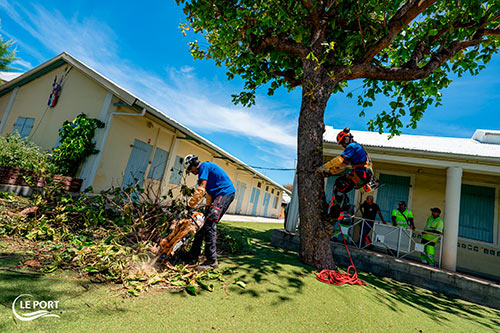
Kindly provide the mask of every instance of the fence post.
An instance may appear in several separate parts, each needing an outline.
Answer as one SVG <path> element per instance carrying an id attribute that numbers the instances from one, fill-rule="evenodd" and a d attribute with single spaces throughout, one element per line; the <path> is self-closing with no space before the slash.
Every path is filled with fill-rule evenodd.
<path id="1" fill-rule="evenodd" d="M 397 251 L 397 256 L 395 257 L 399 258 L 400 248 L 401 232 L 402 228 L 400 226 L 399 228 L 398 236 Z"/>

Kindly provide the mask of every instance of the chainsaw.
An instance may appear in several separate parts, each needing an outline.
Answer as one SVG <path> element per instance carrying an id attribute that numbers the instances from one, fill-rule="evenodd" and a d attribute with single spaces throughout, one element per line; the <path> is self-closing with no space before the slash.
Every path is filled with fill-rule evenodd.
<path id="1" fill-rule="evenodd" d="M 174 220 L 169 227 L 170 231 L 167 237 L 161 240 L 159 249 L 156 258 L 156 262 L 163 264 L 174 255 L 174 254 L 186 241 L 203 227 L 204 223 L 204 214 L 200 212 L 196 212 L 184 218 Z"/>

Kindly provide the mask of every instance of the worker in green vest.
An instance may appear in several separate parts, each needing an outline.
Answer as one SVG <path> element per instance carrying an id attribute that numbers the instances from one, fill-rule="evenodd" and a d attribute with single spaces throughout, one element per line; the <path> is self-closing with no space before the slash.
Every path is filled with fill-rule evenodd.
<path id="1" fill-rule="evenodd" d="M 438 207 L 431 209 L 432 215 L 428 219 L 424 231 L 422 235 L 422 244 L 425 244 L 424 251 L 421 256 L 422 263 L 433 265 L 435 264 L 435 260 L 434 256 L 435 252 L 435 245 L 438 241 L 441 234 L 442 235 L 444 227 L 444 220 L 440 217 L 441 211 Z"/>
<path id="2" fill-rule="evenodd" d="M 406 202 L 404 201 L 400 201 L 398 205 L 398 209 L 394 209 L 392 212 L 392 220 L 393 226 L 397 226 L 401 227 L 406 228 L 410 227 L 413 231 L 415 228 L 414 223 L 413 214 L 410 210 L 406 208 Z"/>

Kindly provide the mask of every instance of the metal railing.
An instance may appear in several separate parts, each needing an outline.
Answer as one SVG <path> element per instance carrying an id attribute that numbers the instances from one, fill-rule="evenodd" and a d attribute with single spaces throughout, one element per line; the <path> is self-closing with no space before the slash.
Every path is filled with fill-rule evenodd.
<path id="1" fill-rule="evenodd" d="M 355 217 L 345 217 L 342 221 L 340 226 L 347 243 L 361 249 L 366 248 L 371 245 L 380 248 L 385 248 L 387 252 L 397 258 L 412 258 L 420 261 L 420 254 L 424 252 L 424 244 L 421 243 L 423 230 L 406 228 L 383 223 L 354 216 Z M 442 249 L 442 235 L 436 235 L 434 240 L 436 251 L 439 255 L 435 260 L 435 266 L 441 267 Z M 370 229 L 367 235 L 371 235 L 370 243 L 364 242 L 362 237 L 366 228 Z M 341 241 L 340 229 L 338 230 L 339 224 L 337 224 L 335 230 L 333 239 L 337 238 Z M 415 254 L 418 257 L 414 258 Z"/>

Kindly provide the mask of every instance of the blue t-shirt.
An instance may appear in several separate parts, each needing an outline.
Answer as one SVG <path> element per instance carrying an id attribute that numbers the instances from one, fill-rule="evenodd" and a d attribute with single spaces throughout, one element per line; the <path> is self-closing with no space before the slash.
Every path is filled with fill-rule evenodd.
<path id="1" fill-rule="evenodd" d="M 208 161 L 200 164 L 198 170 L 198 180 L 207 180 L 206 191 L 213 197 L 222 196 L 226 196 L 231 194 L 235 192 L 235 189 L 229 177 L 225 171 L 215 163 L 209 162 Z"/>
<path id="2" fill-rule="evenodd" d="M 358 143 L 357 142 L 353 142 L 348 145 L 345 149 L 341 155 L 342 156 L 346 159 L 353 165 L 364 163 L 365 163 L 367 158 L 367 154 L 363 147 Z"/>

